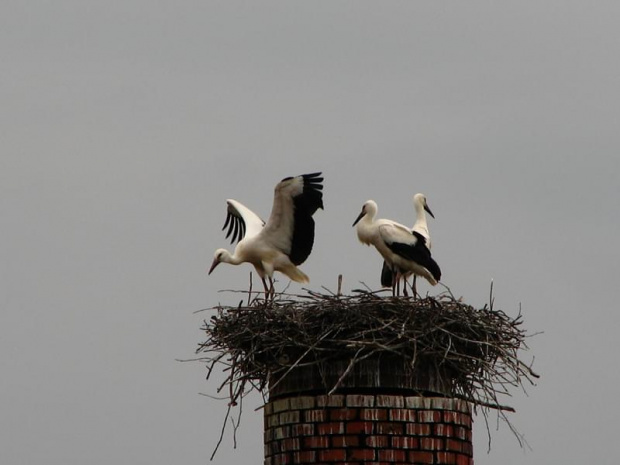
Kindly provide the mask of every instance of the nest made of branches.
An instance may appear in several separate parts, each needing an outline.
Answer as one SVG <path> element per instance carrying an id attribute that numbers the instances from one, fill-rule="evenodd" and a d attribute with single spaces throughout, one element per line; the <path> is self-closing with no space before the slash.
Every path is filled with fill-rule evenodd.
<path id="1" fill-rule="evenodd" d="M 530 365 L 520 359 L 521 352 L 527 348 L 525 340 L 529 336 L 523 328 L 521 314 L 514 318 L 490 305 L 477 309 L 455 298 L 450 292 L 437 296 L 418 299 L 399 297 L 383 297 L 374 292 L 359 292 L 351 296 L 317 293 L 308 291 L 307 295 L 276 294 L 274 301 L 255 299 L 236 307 L 220 306 L 210 309 L 216 312 L 203 326 L 207 338 L 198 348 L 199 359 L 207 364 L 209 377 L 216 366 L 221 365 L 226 376 L 218 391 L 226 393 L 230 405 L 235 405 L 242 396 L 255 389 L 264 395 L 294 369 L 327 363 L 331 360 L 348 360 L 348 367 L 338 381 L 325 389 L 330 393 L 335 392 L 346 375 L 357 363 L 376 355 L 397 356 L 414 370 L 420 365 L 439 367 L 450 376 L 449 396 L 467 400 L 476 407 L 493 408 L 502 411 L 514 409 L 499 402 L 502 395 L 510 396 L 511 388 L 532 384 L 537 377 Z"/>

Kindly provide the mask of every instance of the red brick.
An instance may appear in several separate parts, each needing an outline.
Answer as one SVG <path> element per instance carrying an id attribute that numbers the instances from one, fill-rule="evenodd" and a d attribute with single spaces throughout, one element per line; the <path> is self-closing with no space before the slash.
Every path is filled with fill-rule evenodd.
<path id="1" fill-rule="evenodd" d="M 387 436 L 369 436 L 368 438 L 367 436 L 365 442 L 368 447 L 377 448 L 387 448 L 389 445 L 389 437 Z"/>
<path id="2" fill-rule="evenodd" d="M 277 454 L 272 457 L 272 461 L 273 465 L 284 465 L 293 464 L 291 454 Z"/>
<path id="3" fill-rule="evenodd" d="M 439 451 L 444 450 L 444 442 L 442 439 L 432 438 L 420 438 L 420 448 L 423 450 L 430 450 Z"/>
<path id="4" fill-rule="evenodd" d="M 388 449 L 378 450 L 378 457 L 380 461 L 385 461 L 393 463 L 394 462 L 404 462 L 406 459 L 406 451 L 402 450 Z"/>
<path id="5" fill-rule="evenodd" d="M 314 408 L 315 404 L 315 397 L 309 396 L 299 396 L 301 397 L 291 398 L 290 401 L 290 406 L 291 410 L 304 409 Z"/>
<path id="6" fill-rule="evenodd" d="M 282 425 L 293 423 L 299 423 L 300 419 L 300 412 L 298 411 L 287 411 L 289 412 L 284 412 L 279 414 L 279 424 Z"/>
<path id="7" fill-rule="evenodd" d="M 449 423 L 453 423 L 467 427 L 471 427 L 471 415 L 467 414 L 450 411 L 445 411 L 443 417 L 444 415 L 444 422 Z"/>
<path id="8" fill-rule="evenodd" d="M 379 434 L 388 434 L 403 435 L 404 427 L 403 423 L 383 422 L 377 422 L 375 427 L 376 433 Z"/>
<path id="9" fill-rule="evenodd" d="M 281 452 L 281 442 L 283 441 L 272 441 L 274 442 L 267 443 L 265 446 L 266 452 L 267 450 L 266 455 L 273 455 L 277 454 Z"/>
<path id="10" fill-rule="evenodd" d="M 415 437 L 399 436 L 393 436 L 392 439 L 392 447 L 402 449 L 415 449 L 419 448 L 419 439 Z"/>
<path id="11" fill-rule="evenodd" d="M 416 396 L 411 397 L 411 396 L 404 397 L 405 403 L 406 408 L 419 409 L 432 409 L 432 398 L 428 398 Z"/>
<path id="12" fill-rule="evenodd" d="M 316 452 L 314 451 L 304 451 L 302 452 L 295 452 L 293 453 L 293 457 L 294 463 L 301 464 L 309 463 L 313 464 L 316 463 Z"/>
<path id="13" fill-rule="evenodd" d="M 460 426 L 455 426 L 454 429 L 454 436 L 462 440 L 467 441 L 471 441 L 471 431 L 464 427 Z"/>
<path id="14" fill-rule="evenodd" d="M 273 430 L 273 439 L 277 440 L 286 438 L 290 437 L 290 426 L 285 426 L 281 427 L 275 428 Z"/>
<path id="15" fill-rule="evenodd" d="M 276 413 L 290 409 L 290 402 L 288 398 L 284 399 L 277 400 L 273 402 L 272 403 L 273 412 Z"/>
<path id="16" fill-rule="evenodd" d="M 370 461 L 375 459 L 375 449 L 364 448 L 366 449 L 347 449 L 347 460 L 353 460 Z"/>
<path id="17" fill-rule="evenodd" d="M 291 435 L 292 437 L 313 435 L 315 430 L 315 425 L 313 424 L 298 424 L 296 425 L 292 425 L 291 428 Z"/>
<path id="18" fill-rule="evenodd" d="M 300 448 L 300 443 L 299 438 L 289 438 L 282 441 L 281 442 L 281 451 L 284 452 L 292 451 L 301 449 Z"/>
<path id="19" fill-rule="evenodd" d="M 458 457 L 457 455 L 457 465 L 473 465 L 473 459 L 469 457 L 463 455 L 459 455 Z"/>
<path id="20" fill-rule="evenodd" d="M 303 442 L 304 446 L 304 449 L 325 448 L 329 447 L 329 436 L 311 436 L 304 438 Z"/>
<path id="21" fill-rule="evenodd" d="M 265 417 L 265 427 L 268 428 L 274 428 L 278 426 L 280 426 L 280 414 L 275 414 Z"/>
<path id="22" fill-rule="evenodd" d="M 370 408 L 365 409 L 360 409 L 360 419 L 365 420 L 371 420 L 375 421 L 382 420 L 387 420 L 388 412 L 386 409 Z"/>
<path id="23" fill-rule="evenodd" d="M 317 431 L 319 435 L 342 434 L 344 433 L 344 423 L 340 422 L 333 422 L 329 423 L 317 424 Z"/>
<path id="24" fill-rule="evenodd" d="M 318 407 L 341 407 L 345 405 L 345 395 L 325 395 L 323 396 L 318 396 L 316 399 L 316 403 Z"/>
<path id="25" fill-rule="evenodd" d="M 470 404 L 466 401 L 458 399 L 451 399 L 452 403 L 450 408 L 446 409 L 449 410 L 454 410 L 468 414 L 468 415 L 471 414 L 471 409 Z"/>
<path id="26" fill-rule="evenodd" d="M 452 453 L 448 452 L 437 452 L 437 459 L 436 464 L 441 465 L 456 465 L 457 463 L 457 454 Z"/>
<path id="27" fill-rule="evenodd" d="M 326 420 L 327 418 L 327 414 L 325 410 L 307 410 L 305 411 L 304 412 L 304 416 L 305 422 L 309 423 L 316 422 L 321 422 Z"/>
<path id="28" fill-rule="evenodd" d="M 416 411 L 409 409 L 390 409 L 390 419 L 394 421 L 416 422 Z"/>
<path id="29" fill-rule="evenodd" d="M 439 411 L 427 410 L 417 411 L 418 415 L 418 421 L 422 423 L 441 423 L 441 412 Z"/>
<path id="30" fill-rule="evenodd" d="M 346 424 L 346 432 L 349 434 L 360 434 L 358 433 L 371 434 L 374 428 L 373 429 L 374 424 L 368 421 L 358 421 L 354 422 L 350 422 Z"/>
<path id="31" fill-rule="evenodd" d="M 263 405 L 264 415 L 268 415 L 272 413 L 273 411 L 273 407 L 272 403 L 267 403 Z"/>
<path id="32" fill-rule="evenodd" d="M 452 425 L 442 424 L 436 424 L 433 429 L 436 436 L 443 437 L 453 437 L 454 435 L 454 428 Z"/>
<path id="33" fill-rule="evenodd" d="M 431 424 L 407 423 L 406 426 L 406 431 L 408 435 L 419 436 L 429 436 L 431 433 Z"/>
<path id="34" fill-rule="evenodd" d="M 319 452 L 319 459 L 326 462 L 345 461 L 346 459 L 346 449 L 332 449 L 328 450 L 323 450 Z"/>
<path id="35" fill-rule="evenodd" d="M 372 395 L 346 395 L 346 405 L 349 407 L 373 407 L 375 402 L 375 397 Z"/>
<path id="36" fill-rule="evenodd" d="M 409 461 L 417 465 L 429 464 L 433 464 L 434 460 L 433 453 L 429 452 L 419 451 L 410 451 L 409 454 Z"/>
<path id="37" fill-rule="evenodd" d="M 383 407 L 400 408 L 404 407 L 404 400 L 403 396 L 385 395 L 377 395 L 376 400 L 376 407 Z"/>
<path id="38" fill-rule="evenodd" d="M 440 410 L 453 410 L 457 409 L 460 405 L 455 402 L 455 399 L 445 398 L 432 398 L 432 408 Z"/>
<path id="39" fill-rule="evenodd" d="M 344 409 L 333 409 L 329 411 L 330 420 L 351 420 L 356 418 L 359 409 L 343 408 Z"/>
<path id="40" fill-rule="evenodd" d="M 360 441 L 358 436 L 350 435 L 346 436 L 342 436 L 338 435 L 339 436 L 332 436 L 331 440 L 332 442 L 332 446 L 337 448 L 340 447 L 345 448 L 350 447 L 354 447 L 359 446 Z"/>
<path id="41" fill-rule="evenodd" d="M 446 442 L 446 450 L 449 451 L 462 452 L 464 443 L 460 441 L 452 439 L 448 439 Z"/>

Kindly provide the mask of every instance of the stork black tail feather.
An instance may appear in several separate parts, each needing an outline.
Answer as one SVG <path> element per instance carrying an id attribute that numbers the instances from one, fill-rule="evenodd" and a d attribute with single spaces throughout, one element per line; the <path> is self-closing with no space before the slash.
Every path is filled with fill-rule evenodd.
<path id="1" fill-rule="evenodd" d="M 381 285 L 384 287 L 391 287 L 393 283 L 393 272 L 391 268 L 387 263 L 386 261 L 383 261 L 383 265 L 381 273 Z"/>

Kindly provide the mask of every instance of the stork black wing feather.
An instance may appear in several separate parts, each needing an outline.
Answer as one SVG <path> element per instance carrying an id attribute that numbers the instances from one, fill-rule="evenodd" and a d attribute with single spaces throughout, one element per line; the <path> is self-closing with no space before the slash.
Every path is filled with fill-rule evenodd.
<path id="1" fill-rule="evenodd" d="M 415 244 L 410 244 L 395 242 L 386 244 L 393 252 L 402 257 L 415 262 L 429 270 L 429 271 L 438 282 L 441 277 L 441 271 L 438 265 L 432 257 L 430 251 L 426 246 L 423 236 L 416 232 L 412 234 L 418 238 Z"/>
<path id="2" fill-rule="evenodd" d="M 312 216 L 318 208 L 323 209 L 322 191 L 323 187 L 322 182 L 321 172 L 313 173 L 302 175 L 303 181 L 303 192 L 293 198 L 294 208 L 294 227 L 291 245 L 290 259 L 295 265 L 299 265 L 307 259 L 312 250 L 315 234 L 315 223 Z"/>

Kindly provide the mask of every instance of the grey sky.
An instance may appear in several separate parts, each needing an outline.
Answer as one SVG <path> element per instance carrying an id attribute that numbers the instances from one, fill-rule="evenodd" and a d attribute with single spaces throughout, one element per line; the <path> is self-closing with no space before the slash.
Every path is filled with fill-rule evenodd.
<path id="1" fill-rule="evenodd" d="M 478 417 L 474 428 L 476 465 L 610 463 L 618 410 L 618 314 L 613 293 L 619 276 L 620 124 L 620 33 L 617 2 L 222 2 L 128 2 L 4 1 L 0 6 L 0 143 L 0 412 L 0 464 L 166 464 L 207 462 L 218 436 L 226 405 L 197 394 L 214 392 L 215 383 L 205 383 L 202 365 L 175 363 L 174 358 L 190 358 L 203 336 L 198 329 L 207 314 L 192 311 L 239 299 L 218 289 L 246 289 L 250 267 L 221 266 L 207 278 L 214 249 L 228 245 L 222 230 L 226 198 L 236 198 L 265 218 L 270 210 L 274 184 L 286 176 L 321 170 L 325 176 L 325 211 L 318 211 L 315 251 L 301 268 L 311 277 L 311 289 L 335 288 L 337 275 L 343 273 L 347 292 L 362 282 L 378 288 L 381 260 L 375 251 L 358 243 L 351 225 L 366 199 L 378 201 L 379 216 L 413 224 L 412 194 L 423 191 L 437 219 L 430 222 L 434 256 L 442 268 L 442 281 L 472 305 L 483 306 L 494 278 L 497 306 L 515 316 L 521 303 L 527 329 L 545 333 L 530 341 L 541 383 L 505 401 L 518 409 L 511 417 L 534 449 L 523 453 L 505 425 L 493 434 L 493 450 L 487 455 L 484 422 Z M 228 435 L 214 463 L 261 464 L 262 420 L 257 396 L 248 399 L 236 451 Z M 420 290 L 437 292 L 424 283 Z"/>

